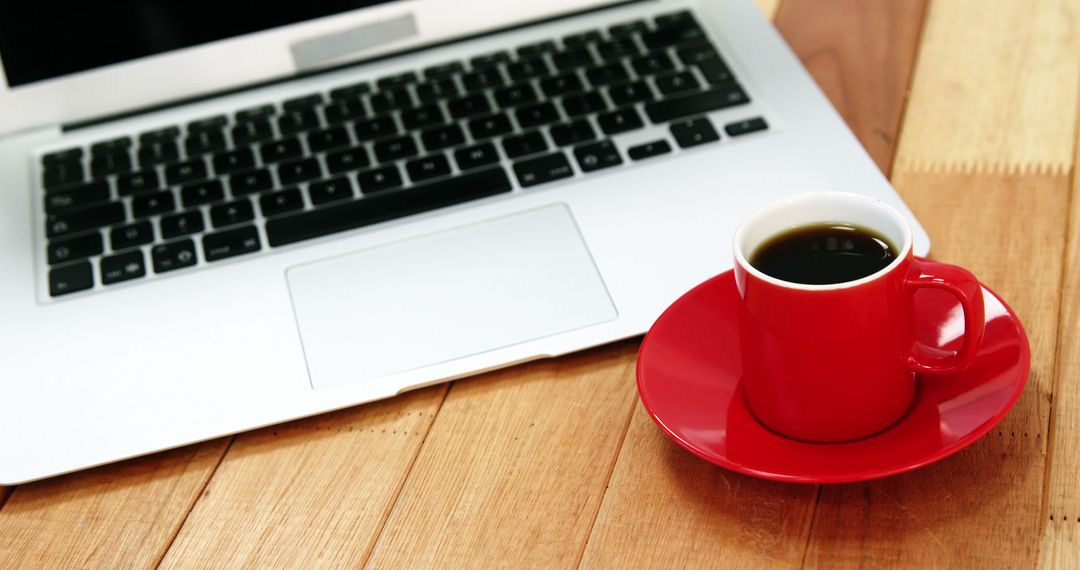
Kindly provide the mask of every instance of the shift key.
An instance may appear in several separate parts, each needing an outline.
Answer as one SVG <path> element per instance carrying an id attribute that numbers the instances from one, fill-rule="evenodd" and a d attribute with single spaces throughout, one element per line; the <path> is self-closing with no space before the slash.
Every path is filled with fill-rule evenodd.
<path id="1" fill-rule="evenodd" d="M 740 86 L 732 84 L 705 91 L 679 97 L 671 98 L 645 105 L 645 110 L 651 120 L 655 123 L 664 123 L 679 118 L 701 114 L 729 107 L 745 104 L 751 102 L 749 98 Z"/>
<path id="2" fill-rule="evenodd" d="M 228 258 L 261 250 L 261 245 L 257 230 L 254 226 L 247 226 L 242 228 L 214 233 L 203 236 L 203 247 L 205 259 L 209 262 Z"/>

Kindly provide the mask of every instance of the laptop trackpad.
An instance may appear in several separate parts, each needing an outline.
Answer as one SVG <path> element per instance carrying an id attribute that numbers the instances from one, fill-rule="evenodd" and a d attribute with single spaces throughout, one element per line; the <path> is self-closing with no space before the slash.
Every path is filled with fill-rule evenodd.
<path id="1" fill-rule="evenodd" d="M 614 319 L 618 315 L 567 205 L 558 204 L 290 268 L 286 273 L 313 389 L 339 387 L 473 355 Z"/>

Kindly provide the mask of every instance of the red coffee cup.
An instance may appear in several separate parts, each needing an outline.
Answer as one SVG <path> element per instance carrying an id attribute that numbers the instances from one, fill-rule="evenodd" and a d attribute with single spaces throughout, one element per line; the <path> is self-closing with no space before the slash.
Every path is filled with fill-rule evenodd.
<path id="1" fill-rule="evenodd" d="M 738 293 L 744 392 L 748 407 L 761 423 L 783 436 L 810 442 L 840 442 L 860 439 L 887 429 L 904 415 L 915 398 L 916 375 L 950 373 L 966 368 L 973 360 L 983 337 L 984 313 L 981 285 L 971 273 L 960 267 L 913 258 L 912 231 L 903 217 L 884 203 L 865 196 L 836 192 L 805 193 L 772 203 L 745 218 L 734 237 L 735 275 Z M 772 237 L 795 227 L 827 223 L 849 224 L 876 232 L 898 249 L 896 258 L 887 267 L 858 280 L 822 285 L 799 284 L 774 278 L 753 267 L 748 260 L 756 249 Z M 964 312 L 965 330 L 962 347 L 954 353 L 926 345 L 915 339 L 914 292 L 920 288 L 941 288 L 959 298 Z"/>

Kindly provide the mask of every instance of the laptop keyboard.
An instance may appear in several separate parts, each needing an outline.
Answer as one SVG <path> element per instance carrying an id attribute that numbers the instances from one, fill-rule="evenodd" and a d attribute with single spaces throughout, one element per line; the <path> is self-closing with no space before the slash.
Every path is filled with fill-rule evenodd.
<path id="1" fill-rule="evenodd" d="M 46 154 L 41 163 L 50 293 L 53 297 L 223 260 L 512 191 L 514 179 L 526 191 L 554 181 L 583 175 L 673 152 L 667 137 L 620 150 L 610 137 L 656 125 L 666 125 L 676 146 L 683 149 L 734 137 L 768 129 L 763 117 L 750 117 L 717 128 L 704 113 L 747 104 L 751 100 L 691 13 L 683 11 L 536 43 L 329 90 L 129 136 Z"/>

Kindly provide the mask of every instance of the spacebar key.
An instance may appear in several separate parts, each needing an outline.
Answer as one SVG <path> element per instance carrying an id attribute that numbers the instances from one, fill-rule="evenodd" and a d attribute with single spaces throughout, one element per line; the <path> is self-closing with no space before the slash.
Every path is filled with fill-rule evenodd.
<path id="1" fill-rule="evenodd" d="M 479 172 L 390 192 L 372 194 L 360 199 L 337 206 L 327 207 L 301 214 L 278 218 L 267 222 L 266 231 L 270 245 L 276 247 L 449 206 L 510 191 L 512 187 L 505 170 L 500 166 Z"/>
<path id="2" fill-rule="evenodd" d="M 653 123 L 663 123 L 675 119 L 703 113 L 748 103 L 749 98 L 739 85 L 728 85 L 693 94 L 668 99 L 648 104 L 644 107 L 646 112 Z"/>

